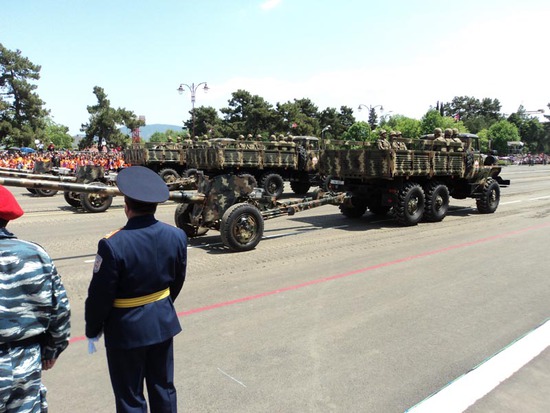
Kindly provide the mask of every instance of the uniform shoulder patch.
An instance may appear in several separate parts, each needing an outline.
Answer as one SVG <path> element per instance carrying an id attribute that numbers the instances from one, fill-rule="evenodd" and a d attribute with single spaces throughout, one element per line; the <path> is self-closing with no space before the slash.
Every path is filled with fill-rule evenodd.
<path id="1" fill-rule="evenodd" d="M 103 258 L 98 254 L 96 254 L 96 256 L 93 269 L 93 273 L 97 273 L 99 270 L 101 266 Z"/>
<path id="2" fill-rule="evenodd" d="M 121 230 L 123 228 L 118 228 L 120 229 L 117 229 L 105 235 L 104 238 L 107 239 L 109 238 Z"/>

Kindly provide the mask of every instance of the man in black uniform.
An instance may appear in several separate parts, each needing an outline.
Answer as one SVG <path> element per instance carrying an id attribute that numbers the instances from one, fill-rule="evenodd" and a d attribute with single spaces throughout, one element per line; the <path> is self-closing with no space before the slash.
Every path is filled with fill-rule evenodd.
<path id="1" fill-rule="evenodd" d="M 117 412 L 147 412 L 147 403 L 143 394 L 143 383 L 146 382 L 151 413 L 177 411 L 176 391 L 173 380 L 173 337 L 182 330 L 173 304 L 183 285 L 186 272 L 187 237 L 182 230 L 156 220 L 154 216 L 157 204 L 168 200 L 169 192 L 164 181 L 150 169 L 139 166 L 123 169 L 117 176 L 117 186 L 125 196 L 125 210 L 128 220 L 125 226 L 100 240 L 85 307 L 86 337 L 96 339 L 104 332 L 109 371 L 116 402 Z"/>

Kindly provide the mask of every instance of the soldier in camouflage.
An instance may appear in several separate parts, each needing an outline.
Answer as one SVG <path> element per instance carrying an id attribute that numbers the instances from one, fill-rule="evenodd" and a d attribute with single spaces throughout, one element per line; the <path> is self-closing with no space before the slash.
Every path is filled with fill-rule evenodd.
<path id="1" fill-rule="evenodd" d="M 0 294 L 0 412 L 21 413 L 47 412 L 46 389 L 41 382 L 42 371 L 52 368 L 61 352 L 67 347 L 70 331 L 70 311 L 68 299 L 60 277 L 52 260 L 42 247 L 36 244 L 18 239 L 6 229 L 8 222 L 21 216 L 23 212 L 13 195 L 4 187 L 0 185 L 0 278 L 2 282 L 2 294 Z"/>

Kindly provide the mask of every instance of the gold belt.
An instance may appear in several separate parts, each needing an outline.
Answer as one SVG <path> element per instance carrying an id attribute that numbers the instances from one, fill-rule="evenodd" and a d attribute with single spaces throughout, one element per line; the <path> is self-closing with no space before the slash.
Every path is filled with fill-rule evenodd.
<path id="1" fill-rule="evenodd" d="M 117 298 L 114 300 L 113 307 L 118 308 L 130 308 L 137 307 L 161 300 L 169 296 L 170 292 L 170 288 L 166 288 L 166 289 L 150 294 L 144 296 L 131 298 Z"/>

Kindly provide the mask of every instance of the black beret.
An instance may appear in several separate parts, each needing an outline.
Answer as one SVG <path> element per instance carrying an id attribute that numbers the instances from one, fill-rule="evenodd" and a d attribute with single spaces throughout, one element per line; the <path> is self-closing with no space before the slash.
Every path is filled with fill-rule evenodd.
<path id="1" fill-rule="evenodd" d="M 116 180 L 118 188 L 124 195 L 137 201 L 147 203 L 158 203 L 165 202 L 169 196 L 169 190 L 164 180 L 156 173 L 150 169 L 140 166 L 133 166 L 124 169 L 118 173 Z"/>

